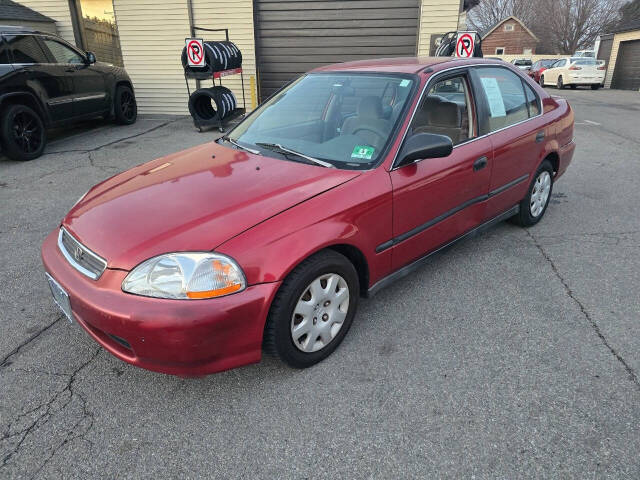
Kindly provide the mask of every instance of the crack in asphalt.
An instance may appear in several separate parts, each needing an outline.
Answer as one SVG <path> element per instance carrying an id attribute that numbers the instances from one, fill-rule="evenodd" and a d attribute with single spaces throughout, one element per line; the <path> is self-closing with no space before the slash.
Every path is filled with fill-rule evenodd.
<path id="1" fill-rule="evenodd" d="M 583 303 L 577 298 L 573 291 L 559 271 L 556 265 L 533 234 L 528 230 L 524 231 L 531 239 L 536 247 L 551 267 L 555 275 L 559 280 L 563 286 L 567 295 L 576 303 L 585 319 L 589 322 L 592 328 L 603 344 L 611 353 L 624 367 L 630 379 L 640 391 L 640 381 L 634 370 L 609 342 L 602 332 L 598 325 L 587 310 Z"/>
<path id="2" fill-rule="evenodd" d="M 52 449 L 42 464 L 33 474 L 30 478 L 35 478 L 59 451 L 67 444 L 79 438 L 86 439 L 85 437 L 93 427 L 95 419 L 94 414 L 88 408 L 86 398 L 73 388 L 78 374 L 96 359 L 103 348 L 98 347 L 88 360 L 83 363 L 70 374 L 60 374 L 69 378 L 64 387 L 56 392 L 51 398 L 35 407 L 18 415 L 13 422 L 8 425 L 0 440 L 6 440 L 16 437 L 20 437 L 12 451 L 3 457 L 0 469 L 5 468 L 12 457 L 19 453 L 24 443 L 31 434 L 49 422 L 53 415 L 64 411 L 76 397 L 80 401 L 82 414 L 66 433 L 63 441 Z M 41 410 L 43 410 L 31 423 L 17 432 L 11 433 L 11 427 L 15 422 Z M 54 406 L 57 400 L 64 396 L 66 394 L 66 399 L 60 407 L 54 410 Z M 85 427 L 78 431 L 84 422 Z"/>
<path id="3" fill-rule="evenodd" d="M 22 342 L 13 350 L 6 355 L 4 357 L 0 362 L 0 368 L 5 368 L 12 364 L 10 360 L 11 358 L 20 353 L 22 349 L 33 341 L 38 338 L 52 327 L 61 320 L 62 320 L 63 316 L 59 316 L 55 320 L 39 330 L 31 336 Z"/>

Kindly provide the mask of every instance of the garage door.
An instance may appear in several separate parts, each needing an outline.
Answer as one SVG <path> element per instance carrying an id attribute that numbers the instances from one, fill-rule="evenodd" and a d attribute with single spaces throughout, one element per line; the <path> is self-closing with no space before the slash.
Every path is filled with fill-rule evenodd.
<path id="1" fill-rule="evenodd" d="M 612 88 L 631 90 L 636 90 L 640 89 L 640 40 L 621 42 L 620 45 L 614 73 L 612 81 Z"/>
<path id="2" fill-rule="evenodd" d="M 261 98 L 265 99 L 289 80 L 315 67 L 332 63 L 378 57 L 399 56 L 416 56 L 419 15 L 419 0 L 330 0 L 326 1 L 312 0 L 256 0 L 254 7 L 260 93 Z"/>

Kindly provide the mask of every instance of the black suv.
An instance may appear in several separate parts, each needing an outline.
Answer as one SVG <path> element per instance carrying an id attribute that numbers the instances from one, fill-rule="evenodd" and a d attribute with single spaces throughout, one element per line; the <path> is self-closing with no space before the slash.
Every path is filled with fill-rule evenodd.
<path id="1" fill-rule="evenodd" d="M 108 64 L 97 62 L 94 53 L 80 51 L 57 36 L 20 27 L 0 26 L 0 140 L 4 154 L 14 160 L 30 160 L 42 155 L 46 141 L 46 128 L 64 126 L 77 121 L 99 116 L 106 118 L 114 117 L 119 124 L 133 124 L 137 116 L 137 107 L 131 80 L 124 69 Z"/>

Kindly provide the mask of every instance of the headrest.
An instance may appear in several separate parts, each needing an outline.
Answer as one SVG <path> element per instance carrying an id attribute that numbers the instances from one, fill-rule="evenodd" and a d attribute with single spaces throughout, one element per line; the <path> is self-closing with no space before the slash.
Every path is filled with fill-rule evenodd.
<path id="1" fill-rule="evenodd" d="M 366 96 L 361 99 L 358 107 L 357 112 L 358 116 L 378 119 L 382 117 L 383 112 L 381 98 L 374 96 Z"/>
<path id="2" fill-rule="evenodd" d="M 461 114 L 459 106 L 456 103 L 445 100 L 440 97 L 427 97 L 424 107 L 427 119 L 427 124 L 433 126 L 452 128 L 461 128 Z"/>

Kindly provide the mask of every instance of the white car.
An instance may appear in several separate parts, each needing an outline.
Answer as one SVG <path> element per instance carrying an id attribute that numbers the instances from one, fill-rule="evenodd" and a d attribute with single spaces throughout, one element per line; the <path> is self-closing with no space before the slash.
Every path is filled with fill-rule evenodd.
<path id="1" fill-rule="evenodd" d="M 603 61 L 600 61 L 593 58 L 583 57 L 572 57 L 558 60 L 542 73 L 540 79 L 541 86 L 554 85 L 559 89 L 569 86 L 573 89 L 580 85 L 589 86 L 594 90 L 598 89 L 603 85 L 605 78 L 606 68 Z"/>
<path id="2" fill-rule="evenodd" d="M 528 70 L 531 68 L 532 64 L 533 63 L 531 59 L 513 59 L 511 63 L 517 67 L 522 70 Z"/>

